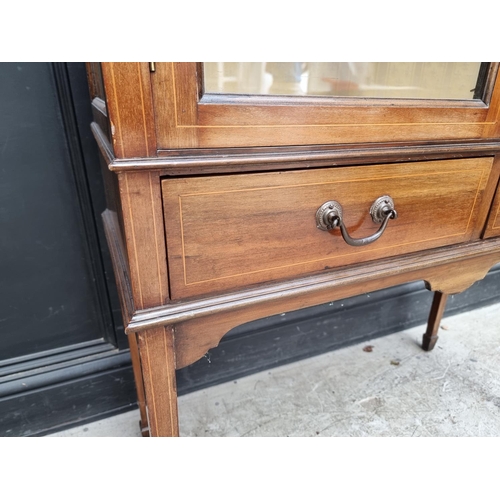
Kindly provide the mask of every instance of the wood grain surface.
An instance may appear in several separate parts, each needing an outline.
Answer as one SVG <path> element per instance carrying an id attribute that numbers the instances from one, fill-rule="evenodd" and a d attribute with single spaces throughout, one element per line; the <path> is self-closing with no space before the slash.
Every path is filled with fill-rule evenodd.
<path id="1" fill-rule="evenodd" d="M 496 237 L 500 236 L 500 181 L 497 188 L 495 199 L 491 208 L 487 226 L 484 237 L 488 238 L 492 237 Z"/>
<path id="2" fill-rule="evenodd" d="M 420 255 L 403 257 L 398 266 L 397 261 L 393 261 L 391 267 L 384 268 L 383 261 L 357 266 L 344 273 L 340 270 L 332 273 L 322 285 L 310 277 L 312 288 L 299 290 L 291 288 L 281 293 L 274 293 L 260 301 L 257 296 L 255 301 L 243 299 L 241 303 L 235 300 L 231 307 L 219 308 L 219 312 L 214 312 L 209 318 L 201 317 L 176 323 L 176 367 L 180 368 L 189 365 L 202 357 L 211 348 L 217 346 L 221 338 L 231 329 L 244 323 L 265 317 L 374 291 L 404 283 L 420 280 L 424 280 L 430 290 L 447 294 L 460 293 L 485 276 L 491 267 L 500 261 L 500 244 L 491 239 L 493 253 L 481 255 L 480 248 L 483 243 L 473 244 L 479 251 L 476 255 L 468 258 L 452 247 L 446 249 L 425 251 Z M 484 247 L 489 247 L 486 241 Z"/>
<path id="3" fill-rule="evenodd" d="M 128 333 L 147 331 L 169 325 L 175 325 L 176 368 L 187 366 L 203 356 L 209 349 L 216 346 L 222 337 L 232 328 L 249 321 L 277 314 L 353 296 L 413 281 L 424 280 L 428 289 L 446 294 L 460 293 L 485 276 L 489 269 L 500 261 L 500 239 L 489 239 L 471 243 L 424 251 L 400 257 L 395 257 L 329 271 L 321 275 L 295 279 L 276 284 L 265 285 L 209 298 L 187 300 L 135 313 L 127 328 Z"/>
<path id="4" fill-rule="evenodd" d="M 176 299 L 226 290 L 257 283 L 297 276 L 332 268 L 470 240 L 484 224 L 490 200 L 483 199 L 492 164 L 492 158 L 483 158 L 370 166 L 360 168 L 354 167 L 246 175 L 179 179 L 167 179 L 162 181 L 172 298 Z M 326 201 L 335 200 L 343 206 L 345 223 L 354 238 L 364 237 L 376 232 L 378 228 L 369 215 L 370 206 L 379 197 L 387 194 L 393 197 L 399 218 L 391 221 L 383 236 L 376 242 L 364 247 L 352 247 L 346 244 L 337 230 L 327 232 L 316 229 L 315 211 Z"/>
<path id="5" fill-rule="evenodd" d="M 138 338 L 139 348 L 148 412 L 149 429 L 151 437 L 166 436 L 178 436 L 179 432 L 178 427 L 177 396 L 175 374 L 175 361 L 173 331 L 173 327 L 158 327 L 139 333 Z"/>
<path id="6" fill-rule="evenodd" d="M 141 157 L 156 156 L 156 145 L 155 124 L 150 79 L 149 64 L 136 62 L 118 63 L 109 63 L 102 63 L 102 71 L 107 101 L 107 109 L 109 117 L 114 153 L 117 158 Z"/>
<path id="7" fill-rule="evenodd" d="M 165 238 L 162 217 L 162 206 L 159 175 L 155 172 L 119 173 L 119 183 L 123 212 L 126 246 L 130 271 L 131 285 L 134 301 L 137 308 L 142 309 L 166 303 L 169 299 L 167 268 L 165 248 Z"/>
<path id="8" fill-rule="evenodd" d="M 123 323 L 126 327 L 135 312 L 135 306 L 133 300 L 130 282 L 130 273 L 128 267 L 125 248 L 124 247 L 118 218 L 116 213 L 107 208 L 102 215 L 105 234 L 111 257 L 120 303 Z M 136 334 L 131 332 L 128 338 L 138 402 L 140 414 L 140 425 L 142 434 L 145 435 L 149 434 L 147 416 L 144 385 Z"/>
<path id="9" fill-rule="evenodd" d="M 169 150 L 159 150 L 157 158 L 129 159 L 111 159 L 109 163 L 110 170 L 116 171 L 161 170 L 163 175 L 174 176 L 184 175 L 188 176 L 227 173 L 253 172 L 275 170 L 293 170 L 317 167 L 387 163 L 490 156 L 497 154 L 500 149 L 500 143 L 495 140 L 470 141 L 428 142 L 401 142 L 397 143 L 342 145 L 282 147 L 228 148 Z M 94 134 L 105 155 L 109 151 L 105 138 L 96 128 Z"/>
<path id="10" fill-rule="evenodd" d="M 157 114 L 157 137 L 159 149 L 206 147 L 276 146 L 280 145 L 321 144 L 418 140 L 439 140 L 488 138 L 498 136 L 498 90 L 500 86 L 500 79 L 497 78 L 491 104 L 478 100 L 404 99 L 314 98 L 275 96 L 235 96 L 211 94 L 201 95 L 201 65 L 196 63 L 156 63 L 156 72 L 152 74 L 152 83 L 155 109 Z M 489 85 L 496 79 L 493 71 Z"/>

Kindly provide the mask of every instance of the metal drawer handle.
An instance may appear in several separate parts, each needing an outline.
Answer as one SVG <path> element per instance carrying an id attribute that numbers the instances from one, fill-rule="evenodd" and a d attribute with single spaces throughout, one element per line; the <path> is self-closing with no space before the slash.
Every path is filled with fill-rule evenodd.
<path id="1" fill-rule="evenodd" d="M 316 212 L 316 222 L 317 228 L 325 231 L 329 231 L 339 227 L 342 235 L 346 243 L 352 246 L 362 246 L 370 244 L 380 238 L 387 226 L 389 219 L 396 219 L 398 215 L 395 209 L 393 200 L 389 195 L 385 195 L 378 198 L 372 205 L 370 209 L 370 214 L 374 223 L 381 223 L 380 227 L 376 233 L 368 237 L 356 239 L 350 236 L 343 222 L 343 210 L 341 205 L 336 201 L 329 201 L 324 203 Z"/>

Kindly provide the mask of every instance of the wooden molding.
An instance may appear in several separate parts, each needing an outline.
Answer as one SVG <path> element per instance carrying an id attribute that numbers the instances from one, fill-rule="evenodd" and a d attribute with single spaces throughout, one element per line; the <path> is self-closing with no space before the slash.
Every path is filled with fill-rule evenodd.
<path id="1" fill-rule="evenodd" d="M 102 155 L 108 166 L 112 164 L 115 160 L 115 158 L 111 144 L 102 129 L 97 123 L 93 122 L 91 125 L 91 130 L 98 145 L 100 151 Z"/>
<path id="2" fill-rule="evenodd" d="M 120 159 L 115 157 L 111 143 L 99 124 L 95 122 L 90 125 L 96 142 L 111 171 L 118 172 L 148 170 L 161 170 L 164 175 L 183 175 L 190 176 L 204 174 L 266 171 L 278 169 L 299 169 L 327 166 L 362 165 L 384 162 L 389 163 L 476 157 L 488 155 L 494 156 L 500 152 L 500 142 L 496 140 L 456 141 L 434 143 L 430 142 L 420 143 L 367 144 L 326 146 L 318 146 L 243 148 L 187 149 L 164 151 L 158 151 L 159 158 L 146 158 Z"/>
<path id="3" fill-rule="evenodd" d="M 333 282 L 327 287 L 296 293 L 290 290 L 282 295 L 276 295 L 264 303 L 248 304 L 244 309 L 241 303 L 234 309 L 225 308 L 225 312 L 213 315 L 208 322 L 204 317 L 177 323 L 175 329 L 176 368 L 185 367 L 201 358 L 210 349 L 217 346 L 223 336 L 231 329 L 241 324 L 265 317 L 336 300 L 342 299 L 411 281 L 424 280 L 429 288 L 448 294 L 458 293 L 464 290 L 474 282 L 483 278 L 489 269 L 500 260 L 500 245 L 497 244 L 496 253 L 479 258 L 463 259 L 447 264 L 433 265 L 429 262 L 429 267 L 410 270 L 411 266 L 396 273 L 384 272 L 374 272 L 373 276 L 380 275 L 376 278 L 370 279 L 370 273 L 362 278 L 359 274 L 352 280 L 341 280 L 337 283 Z M 465 280 L 458 276 L 460 268 L 469 267 L 468 275 L 469 279 Z M 457 276 L 457 281 L 453 280 L 452 276 Z"/>
<path id="4" fill-rule="evenodd" d="M 124 160 L 112 160 L 109 166 L 111 170 L 116 171 L 151 169 L 163 169 L 166 175 L 193 175 L 217 173 L 253 172 L 280 169 L 292 169 L 330 166 L 353 165 L 363 165 L 372 163 L 414 161 L 462 158 L 490 155 L 494 155 L 500 152 L 500 142 L 496 141 L 468 141 L 464 142 L 408 144 L 403 143 L 387 145 L 373 144 L 314 147 L 253 148 L 211 149 L 193 150 L 159 151 L 159 158 Z"/>
<path id="5" fill-rule="evenodd" d="M 134 301 L 132 295 L 126 254 L 120 234 L 120 229 L 117 214 L 109 210 L 105 210 L 102 215 L 105 234 L 111 256 L 115 278 L 119 295 L 124 322 L 125 324 L 130 321 L 135 311 Z"/>
<path id="6" fill-rule="evenodd" d="M 304 296 L 304 307 L 321 303 L 321 300 L 306 300 L 305 296 L 327 295 L 334 289 L 347 289 L 365 281 L 378 282 L 380 288 L 384 288 L 400 283 L 419 280 L 429 281 L 434 289 L 444 288 L 439 284 L 443 279 L 438 270 L 447 266 L 455 262 L 463 262 L 482 257 L 486 258 L 488 269 L 500 260 L 500 240 L 488 240 L 424 251 L 400 257 L 390 258 L 354 266 L 343 268 L 271 285 L 254 287 L 238 292 L 201 299 L 188 300 L 159 307 L 136 311 L 126 329 L 127 332 L 136 332 L 153 327 L 174 324 L 211 315 L 284 300 L 292 300 Z M 480 277 L 484 276 L 483 267 L 475 271 Z M 411 278 L 407 280 L 408 274 L 412 274 Z M 324 302 L 334 299 L 326 298 Z M 275 314 L 283 311 L 278 309 Z M 385 286 L 390 278 L 391 282 Z"/>
<path id="7" fill-rule="evenodd" d="M 421 252 L 338 269 L 307 277 L 270 285 L 253 287 L 242 291 L 203 299 L 185 300 L 158 307 L 136 311 L 126 329 L 127 332 L 137 332 L 151 327 L 169 325 L 215 314 L 285 299 L 291 299 L 306 293 L 310 295 L 335 288 L 352 286 L 365 280 L 383 280 L 397 276 L 404 276 L 399 282 L 404 284 L 407 273 L 420 273 L 421 276 L 406 281 L 424 280 L 430 283 L 431 290 L 438 290 L 445 292 L 444 287 L 439 284 L 444 281 L 439 273 L 432 272 L 432 268 L 436 268 L 458 262 L 463 266 L 463 262 L 475 258 L 486 256 L 491 268 L 496 262 L 500 262 L 500 240 L 485 240 L 437 249 L 426 250 Z M 461 290 L 454 290 L 446 293 L 452 294 L 465 290 L 466 286 Z M 482 268 L 476 281 L 484 276 Z"/>
<path id="8" fill-rule="evenodd" d="M 163 175 L 184 175 L 189 176 L 205 174 L 266 171 L 280 169 L 300 169 L 316 167 L 351 165 L 363 165 L 384 162 L 388 163 L 476 157 L 500 153 L 500 142 L 496 140 L 492 141 L 474 141 L 439 143 L 426 142 L 421 144 L 395 143 L 390 145 L 370 144 L 330 146 L 319 147 L 315 146 L 264 148 L 199 149 L 199 150 L 188 149 L 169 151 L 159 151 L 159 158 L 146 158 L 120 159 L 115 157 L 111 144 L 99 124 L 93 122 L 91 129 L 98 145 L 111 171 L 118 172 L 149 170 L 160 170 Z"/>

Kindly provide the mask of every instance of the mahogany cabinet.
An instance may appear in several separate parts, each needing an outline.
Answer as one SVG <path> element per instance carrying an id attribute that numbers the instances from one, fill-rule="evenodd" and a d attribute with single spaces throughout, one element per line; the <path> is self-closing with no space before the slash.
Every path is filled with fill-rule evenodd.
<path id="1" fill-rule="evenodd" d="M 93 132 L 100 148 L 109 206 L 103 217 L 132 354 L 144 435 L 167 436 L 178 435 L 175 371 L 198 360 L 232 328 L 252 320 L 416 280 L 424 280 L 429 289 L 436 292 L 422 348 L 432 350 L 447 296 L 467 289 L 500 260 L 500 81 L 497 63 L 459 63 L 437 66 L 395 66 L 349 63 L 227 63 L 87 63 L 94 115 Z"/>

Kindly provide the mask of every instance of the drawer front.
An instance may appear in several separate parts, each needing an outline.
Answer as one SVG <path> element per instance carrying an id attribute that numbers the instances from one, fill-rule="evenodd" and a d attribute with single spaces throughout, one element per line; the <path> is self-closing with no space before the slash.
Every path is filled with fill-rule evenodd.
<path id="1" fill-rule="evenodd" d="M 483 227 L 488 200 L 482 199 L 492 165 L 492 158 L 467 159 L 391 164 L 252 174 L 172 179 L 163 180 L 162 185 L 171 294 L 174 299 L 230 290 L 249 285 L 294 277 L 338 267 L 471 240 L 478 237 Z M 350 246 L 343 239 L 338 229 L 323 231 L 316 228 L 316 212 L 324 202 L 332 200 L 342 204 L 344 224 L 353 238 L 366 237 L 376 232 L 380 225 L 373 222 L 369 212 L 374 201 L 382 195 L 390 195 L 394 200 L 398 218 L 390 221 L 383 235 L 376 241 L 366 246 Z"/>

